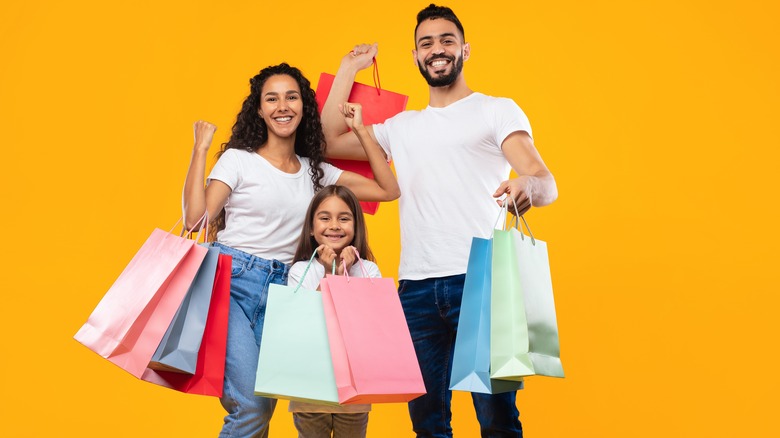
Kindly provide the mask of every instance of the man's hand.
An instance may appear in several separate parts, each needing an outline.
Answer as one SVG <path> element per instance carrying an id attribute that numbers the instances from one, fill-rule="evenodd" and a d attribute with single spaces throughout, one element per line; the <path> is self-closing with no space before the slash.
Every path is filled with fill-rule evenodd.
<path id="1" fill-rule="evenodd" d="M 355 72 L 368 68 L 373 64 L 373 61 L 378 52 L 378 47 L 377 42 L 373 44 L 361 44 L 357 45 L 348 53 L 342 58 L 341 67 L 344 68 L 349 68 Z"/>
<path id="2" fill-rule="evenodd" d="M 530 177 L 524 176 L 502 182 L 496 191 L 493 196 L 498 198 L 506 194 L 506 196 L 503 200 L 499 199 L 496 200 L 499 206 L 506 207 L 508 212 L 521 216 L 527 212 L 532 207 L 532 190 Z"/>

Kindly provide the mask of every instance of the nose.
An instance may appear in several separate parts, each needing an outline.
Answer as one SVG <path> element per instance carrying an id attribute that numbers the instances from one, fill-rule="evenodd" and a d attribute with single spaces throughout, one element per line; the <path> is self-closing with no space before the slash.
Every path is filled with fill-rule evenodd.
<path id="1" fill-rule="evenodd" d="M 439 54 L 444 53 L 444 46 L 438 42 L 434 42 L 431 52 L 434 54 Z"/>
<path id="2" fill-rule="evenodd" d="M 279 99 L 278 110 L 278 111 L 283 112 L 285 112 L 288 108 L 288 103 L 286 99 Z"/>

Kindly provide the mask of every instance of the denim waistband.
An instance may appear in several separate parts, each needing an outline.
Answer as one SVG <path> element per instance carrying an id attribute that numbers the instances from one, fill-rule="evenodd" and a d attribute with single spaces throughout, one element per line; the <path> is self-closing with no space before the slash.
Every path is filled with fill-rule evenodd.
<path id="1" fill-rule="evenodd" d="M 270 260 L 259 257 L 217 242 L 211 242 L 210 245 L 219 248 L 221 253 L 229 255 L 235 260 L 245 263 L 247 269 L 251 269 L 253 267 L 264 268 L 270 271 L 286 271 L 289 267 L 279 260 L 272 259 Z"/>

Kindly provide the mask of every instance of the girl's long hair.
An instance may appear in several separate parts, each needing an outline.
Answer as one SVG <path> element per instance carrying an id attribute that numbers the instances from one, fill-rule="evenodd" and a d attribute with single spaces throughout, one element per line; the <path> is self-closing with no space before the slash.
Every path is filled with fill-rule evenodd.
<path id="1" fill-rule="evenodd" d="M 351 243 L 358 251 L 362 259 L 371 261 L 375 261 L 373 254 L 370 249 L 368 242 L 368 238 L 366 225 L 361 206 L 357 198 L 351 190 L 343 186 L 337 185 L 329 185 L 320 190 L 312 199 L 308 208 L 296 251 L 293 259 L 293 263 L 300 261 L 308 261 L 319 244 L 312 235 L 314 218 L 315 214 L 321 203 L 331 196 L 337 197 L 346 203 L 354 217 L 354 237 Z"/>
<path id="2" fill-rule="evenodd" d="M 250 94 L 245 100 L 233 126 L 231 136 L 228 142 L 222 144 L 221 149 L 217 155 L 218 159 L 228 149 L 239 149 L 254 153 L 263 146 L 268 139 L 268 135 L 266 123 L 258 113 L 260 106 L 262 88 L 267 79 L 275 75 L 288 75 L 296 81 L 300 89 L 303 103 L 303 112 L 301 121 L 296 130 L 294 150 L 297 155 L 309 158 L 310 162 L 310 177 L 315 191 L 321 190 L 323 186 L 321 181 L 325 174 L 320 165 L 325 161 L 324 151 L 325 147 L 325 141 L 314 91 L 309 81 L 300 70 L 285 63 L 277 65 L 266 67 L 250 80 Z M 210 240 L 216 240 L 216 233 L 225 228 L 225 213 L 224 208 L 212 221 Z"/>

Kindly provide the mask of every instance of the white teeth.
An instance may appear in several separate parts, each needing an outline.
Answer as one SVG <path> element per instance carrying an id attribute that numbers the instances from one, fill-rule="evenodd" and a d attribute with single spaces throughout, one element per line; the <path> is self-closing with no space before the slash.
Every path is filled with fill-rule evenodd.
<path id="1" fill-rule="evenodd" d="M 445 60 L 435 60 L 437 61 L 433 61 L 431 64 L 432 67 L 439 67 L 444 65 L 448 62 Z"/>
<path id="2" fill-rule="evenodd" d="M 291 120 L 293 118 L 289 116 L 285 117 L 283 117 L 275 118 L 276 121 L 281 122 L 286 122 Z"/>

